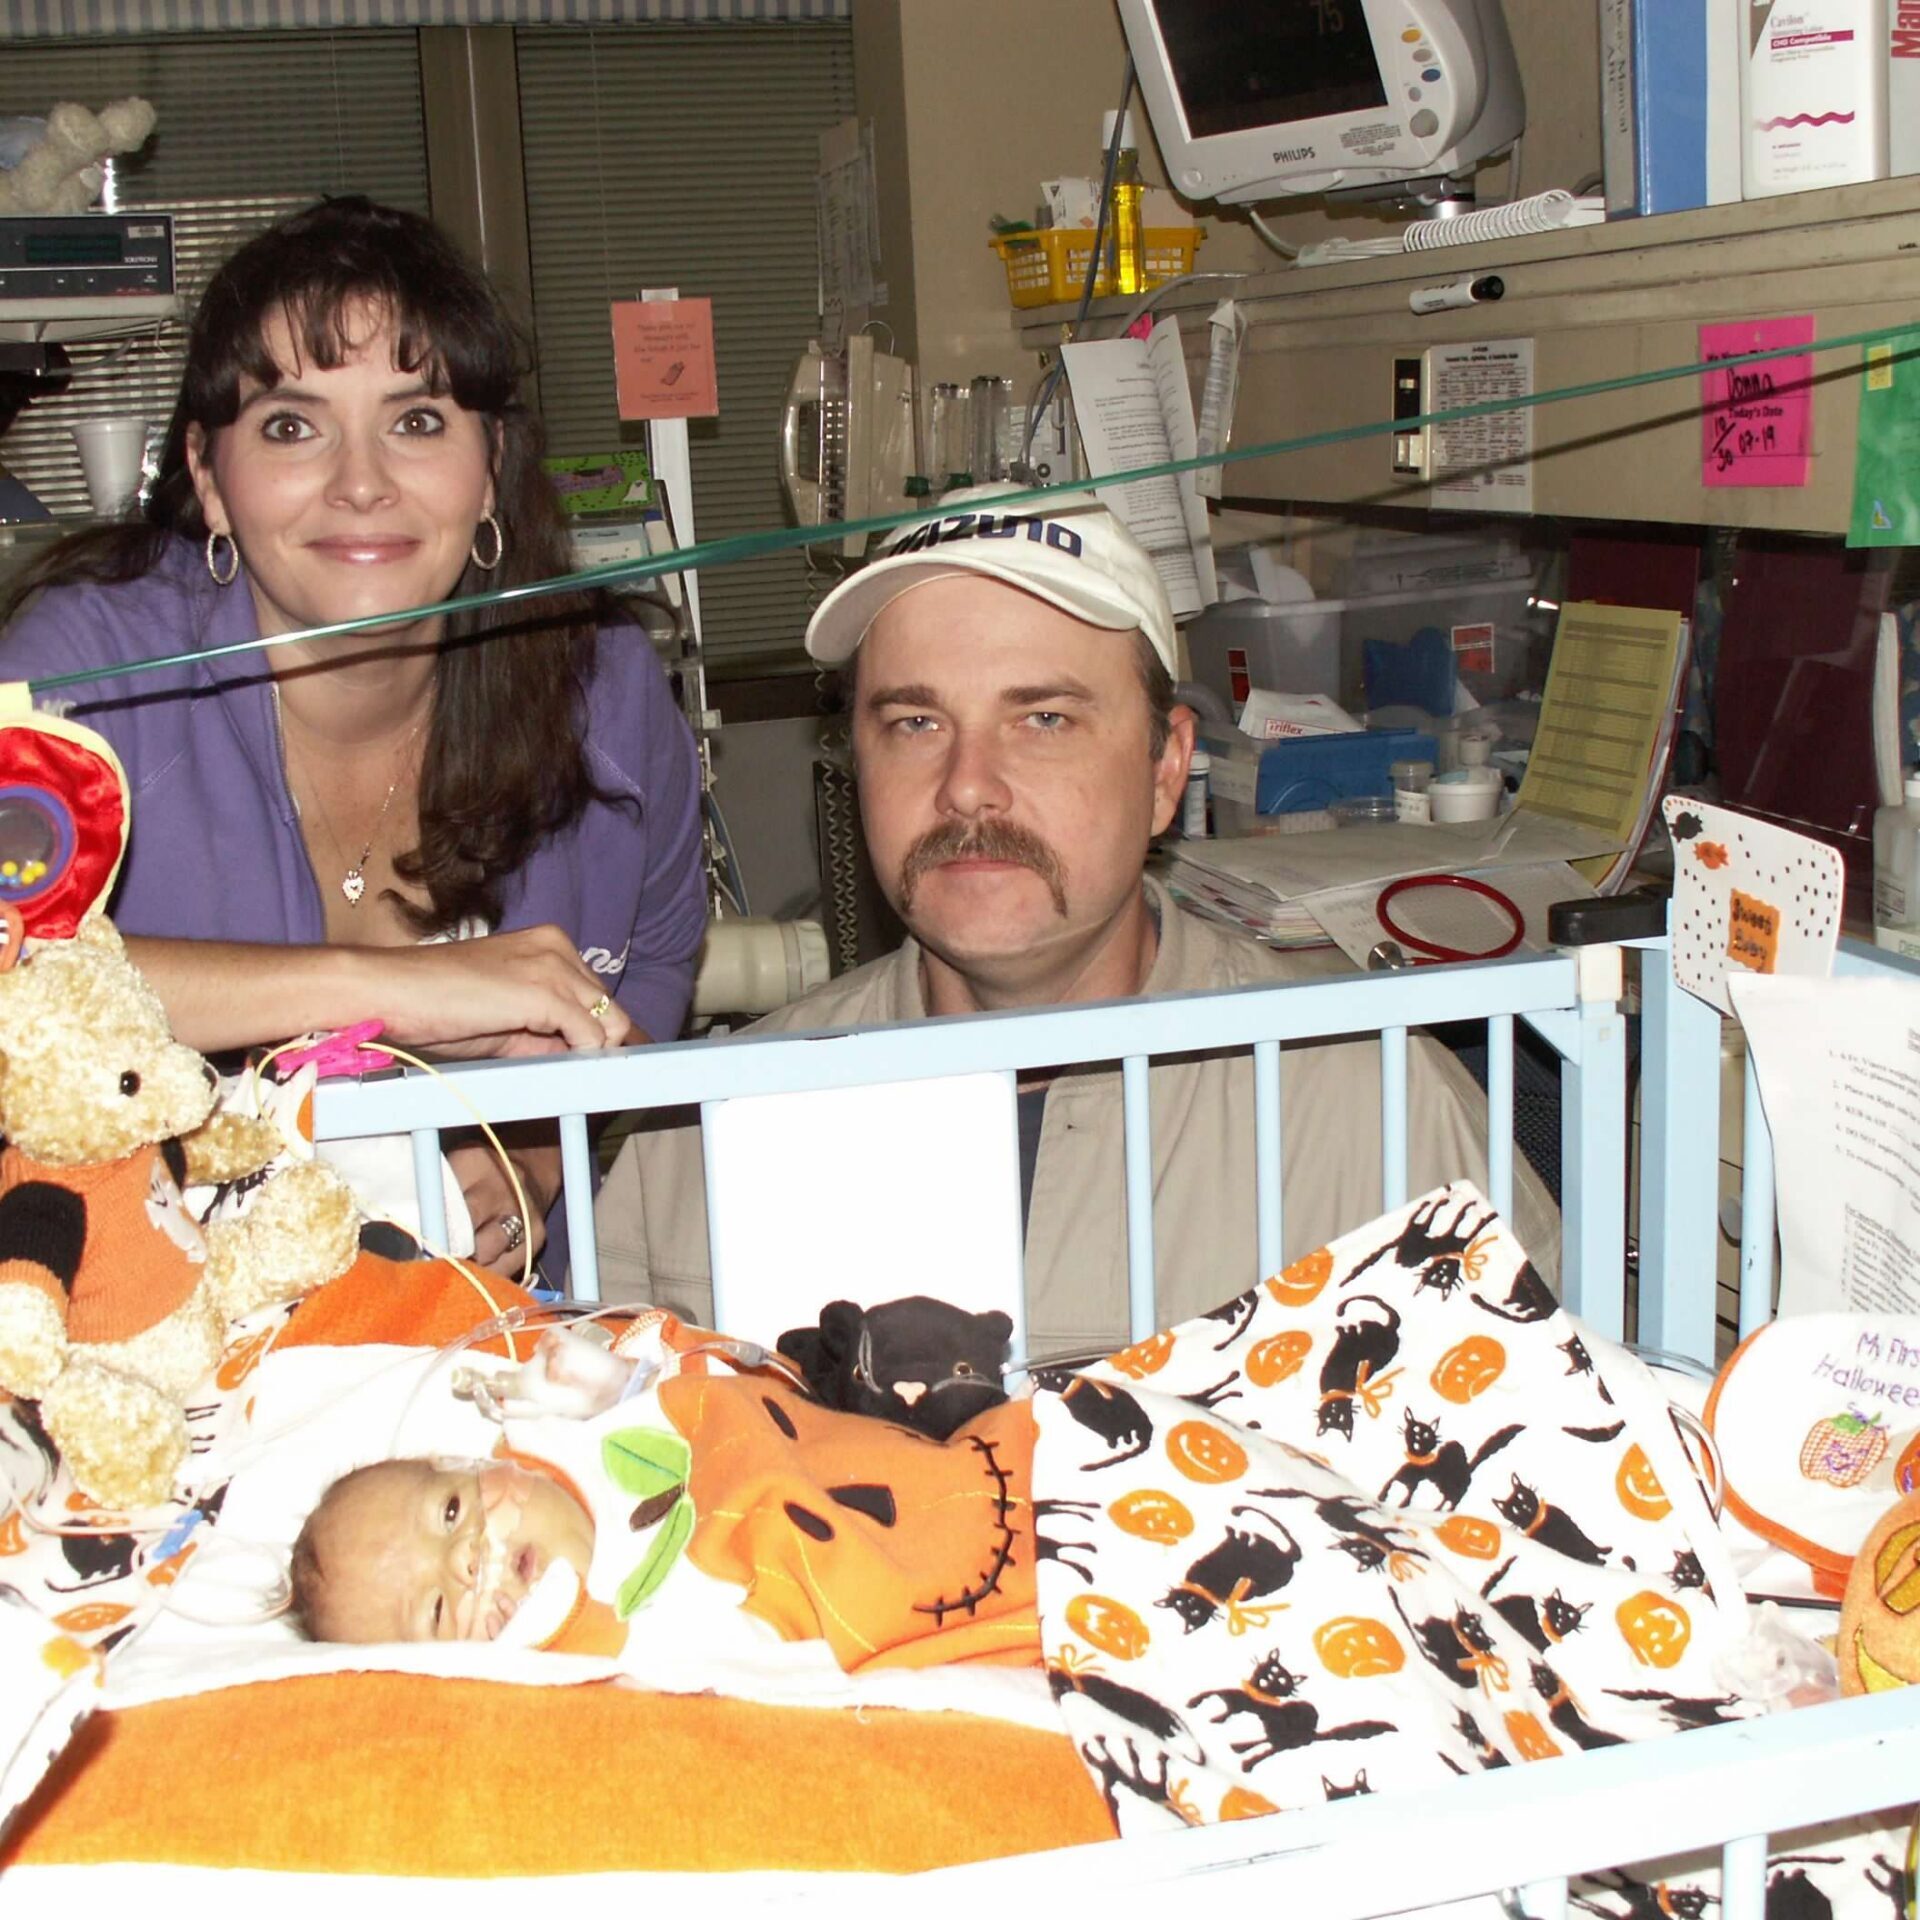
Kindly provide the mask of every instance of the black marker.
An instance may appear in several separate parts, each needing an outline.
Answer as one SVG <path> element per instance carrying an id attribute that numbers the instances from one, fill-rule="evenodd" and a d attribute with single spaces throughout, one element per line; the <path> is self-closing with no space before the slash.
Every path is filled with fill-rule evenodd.
<path id="1" fill-rule="evenodd" d="M 1447 284 L 1416 289 L 1408 295 L 1411 312 L 1423 314 L 1501 300 L 1505 290 L 1503 278 L 1496 274 L 1484 274 Z"/>

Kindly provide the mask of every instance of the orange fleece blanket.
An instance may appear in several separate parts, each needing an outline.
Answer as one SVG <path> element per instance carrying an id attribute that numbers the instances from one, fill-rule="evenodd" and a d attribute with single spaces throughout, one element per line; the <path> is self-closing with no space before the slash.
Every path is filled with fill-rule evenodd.
<path id="1" fill-rule="evenodd" d="M 539 1689 L 366 1673 L 292 1680 L 147 1706 L 91 1721 L 22 1814 L 0 1867 L 120 1861 L 451 1877 L 623 1871 L 914 1871 L 1113 1837 L 1102 1800 L 1066 1738 L 955 1713 L 823 1712 L 704 1697 L 645 1695 L 610 1686 Z M 534 1793 L 541 1818 L 525 1818 Z"/>
<path id="2" fill-rule="evenodd" d="M 0 1850 L 0 1867 L 123 1861 L 451 1877 L 646 1870 L 916 1871 L 1113 1836 L 1103 1802 L 1065 1737 L 955 1713 L 828 1712 L 592 1686 L 548 1690 L 375 1673 L 301 1678 L 97 1715 L 63 1757 Z M 441 1265 L 364 1262 L 300 1306 L 275 1345 L 442 1344 L 479 1324 L 491 1311 L 463 1278 Z M 515 1288 L 497 1281 L 488 1287 L 499 1307 L 526 1300 Z M 526 1821 L 526 1795 L 541 1790 L 542 1819 Z"/>

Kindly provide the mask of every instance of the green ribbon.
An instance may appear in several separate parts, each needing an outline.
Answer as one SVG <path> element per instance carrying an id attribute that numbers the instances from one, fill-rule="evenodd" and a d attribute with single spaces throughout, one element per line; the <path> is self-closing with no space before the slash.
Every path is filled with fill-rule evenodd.
<path id="1" fill-rule="evenodd" d="M 120 662 L 33 680 L 28 684 L 34 694 L 222 657 L 556 595 L 607 588 L 669 574 L 716 568 L 778 552 L 825 544 L 943 518 L 949 510 L 935 503 L 890 514 L 716 539 L 638 560 L 612 562 L 540 581 L 447 600 L 399 612 L 371 616 L 152 659 Z M 979 508 L 1019 508 L 1095 487 L 1102 489 L 1481 417 L 1594 397 L 1794 356 L 1891 343 L 1912 332 L 1908 323 L 1566 386 L 1530 394 L 1482 401 L 1403 419 L 1373 421 L 1047 487 L 1013 489 L 972 504 Z"/>

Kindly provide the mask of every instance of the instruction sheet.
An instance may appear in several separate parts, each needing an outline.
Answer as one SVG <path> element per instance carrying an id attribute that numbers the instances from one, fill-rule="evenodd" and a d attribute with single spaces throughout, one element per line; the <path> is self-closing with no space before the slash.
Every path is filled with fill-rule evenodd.
<path id="1" fill-rule="evenodd" d="M 1507 411 L 1490 411 L 1462 420 L 1434 424 L 1431 430 L 1432 464 L 1431 507 L 1441 509 L 1529 514 L 1533 511 L 1533 408 L 1525 407 Z M 1435 413 L 1532 394 L 1534 384 L 1534 341 L 1522 338 L 1432 347 L 1429 352 L 1429 409 Z"/>
<path id="2" fill-rule="evenodd" d="M 1096 478 L 1199 457 L 1197 429 L 1177 320 L 1158 321 L 1146 342 L 1134 337 L 1065 345 L 1062 352 L 1089 471 Z M 1190 617 L 1218 598 L 1205 502 L 1190 472 L 1094 489 L 1153 558 L 1177 618 Z"/>
<path id="3" fill-rule="evenodd" d="M 1780 1312 L 1920 1312 L 1920 983 L 1857 979 L 1817 980 L 1778 976 L 1731 979 L 1731 999 L 1745 1029 L 1774 1146 L 1781 1257 Z"/>

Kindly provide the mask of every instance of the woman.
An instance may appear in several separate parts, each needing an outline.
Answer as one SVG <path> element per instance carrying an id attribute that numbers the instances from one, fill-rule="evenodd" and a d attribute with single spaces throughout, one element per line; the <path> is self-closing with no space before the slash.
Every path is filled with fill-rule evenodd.
<path id="1" fill-rule="evenodd" d="M 223 656 L 219 648 L 553 577 L 571 566 L 565 522 L 540 464 L 541 429 L 520 400 L 517 339 L 490 286 L 426 220 L 355 197 L 329 201 L 282 221 L 243 246 L 209 283 L 191 332 L 185 376 L 144 517 L 75 535 L 27 572 L 1 611 L 0 677 L 30 678 L 194 651 L 192 664 L 79 685 L 48 697 L 113 741 L 135 795 L 129 855 L 112 911 L 184 1041 L 213 1053 L 376 1017 L 399 1044 L 472 1057 L 674 1038 L 685 1013 L 705 914 L 695 748 L 645 633 L 601 597 L 550 597 Z M 559 1184 L 558 1148 L 550 1128 L 512 1143 L 530 1204 L 524 1219 L 490 1148 L 460 1145 L 449 1156 L 473 1217 L 478 1259 L 516 1270 Z"/>

